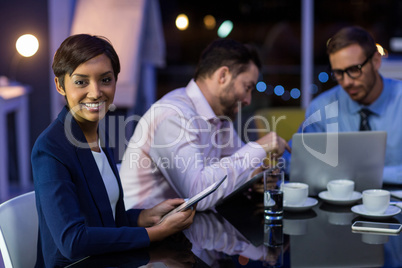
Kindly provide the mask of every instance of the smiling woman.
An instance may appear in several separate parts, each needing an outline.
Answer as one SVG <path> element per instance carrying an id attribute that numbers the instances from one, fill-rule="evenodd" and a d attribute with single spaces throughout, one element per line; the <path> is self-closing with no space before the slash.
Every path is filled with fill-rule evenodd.
<path id="1" fill-rule="evenodd" d="M 62 85 L 60 80 L 57 76 L 55 80 L 57 91 L 66 98 L 67 104 L 74 117 L 83 130 L 86 138 L 89 144 L 95 144 L 96 148 L 98 138 L 97 131 L 98 123 L 105 115 L 109 107 L 113 101 L 116 88 L 116 80 L 110 60 L 105 54 L 101 54 L 78 66 L 71 75 L 66 74 L 64 80 L 64 85 Z M 98 147 L 96 151 L 100 151 Z"/>
<path id="2" fill-rule="evenodd" d="M 52 67 L 54 72 L 57 91 L 65 97 L 66 105 L 57 118 L 37 139 L 32 152 L 32 166 L 39 223 L 39 235 L 37 267 L 56 267 L 63 266 L 90 255 L 148 247 L 150 242 L 160 240 L 187 227 L 192 223 L 195 210 L 187 210 L 174 214 L 159 224 L 160 219 L 168 212 L 185 201 L 181 199 L 171 199 L 145 210 L 136 209 L 126 210 L 124 204 L 121 183 L 115 162 L 110 151 L 107 132 L 100 131 L 99 122 L 105 115 L 114 98 L 117 78 L 120 71 L 119 59 L 113 47 L 105 38 L 83 34 L 71 36 L 65 40 L 55 54 Z"/>
<path id="3" fill-rule="evenodd" d="M 67 39 L 63 42 L 55 55 L 52 67 L 55 74 L 55 82 L 57 91 L 66 98 L 67 106 L 78 124 L 81 128 L 90 147 L 99 153 L 100 151 L 98 144 L 98 123 L 105 115 L 113 101 L 115 93 L 117 77 L 120 71 L 120 62 L 117 54 L 107 39 L 81 34 Z M 93 47 L 89 46 L 94 43 Z"/>

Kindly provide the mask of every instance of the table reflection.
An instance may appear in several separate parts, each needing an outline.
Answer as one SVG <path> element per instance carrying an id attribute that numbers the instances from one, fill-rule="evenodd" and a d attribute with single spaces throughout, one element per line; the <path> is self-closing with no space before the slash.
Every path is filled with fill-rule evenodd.
<path id="1" fill-rule="evenodd" d="M 299 212 L 293 212 L 285 211 L 283 220 L 272 222 L 264 221 L 262 205 L 262 194 L 259 196 L 241 195 L 237 198 L 219 206 L 214 211 L 198 212 L 195 217 L 192 225 L 182 233 L 171 237 L 165 241 L 159 243 L 155 243 L 148 249 L 91 257 L 76 264 L 72 267 L 244 267 L 374 267 L 402 267 L 402 235 L 381 235 L 353 233 L 350 225 L 357 220 L 368 220 L 349 212 L 352 206 L 340 206 L 328 204 L 321 201 L 310 210 Z M 390 218 L 385 222 L 402 222 L 402 213 Z"/>
<path id="2" fill-rule="evenodd" d="M 192 252 L 211 267 L 221 267 L 227 262 L 229 258 L 236 262 L 243 264 L 253 261 L 264 263 L 282 263 L 283 254 L 288 248 L 288 240 L 285 241 L 283 237 L 279 238 L 279 236 L 283 236 L 283 225 L 279 224 L 275 226 L 261 226 L 265 232 L 261 234 L 263 235 L 262 239 L 266 238 L 266 242 L 256 246 L 228 221 L 221 215 L 221 214 L 210 211 L 196 214 L 193 225 L 188 229 L 183 232 L 193 245 Z M 267 243 L 275 241 L 273 244 Z"/>
<path id="3" fill-rule="evenodd" d="M 71 264 L 66 267 L 72 267 L 76 268 L 83 267 L 87 268 L 118 267 L 175 267 L 179 268 L 196 267 L 202 268 L 205 267 L 209 267 L 191 251 L 192 246 L 189 240 L 181 233 L 179 233 L 170 237 L 164 241 L 153 243 L 151 247 L 145 249 L 99 255 L 100 256 L 92 256 Z"/>

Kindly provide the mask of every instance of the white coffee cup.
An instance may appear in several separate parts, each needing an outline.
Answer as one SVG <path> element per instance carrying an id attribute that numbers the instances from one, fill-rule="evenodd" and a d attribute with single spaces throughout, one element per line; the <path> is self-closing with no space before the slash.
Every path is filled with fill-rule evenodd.
<path id="1" fill-rule="evenodd" d="M 375 215 L 379 215 L 384 214 L 388 207 L 390 202 L 390 192 L 386 190 L 378 189 L 371 189 L 367 190 L 365 190 L 362 194 L 363 206 L 367 213 L 370 214 Z"/>
<path id="2" fill-rule="evenodd" d="M 338 180 L 333 180 L 328 182 L 327 185 L 327 189 L 329 193 L 333 198 L 340 199 L 346 199 L 344 200 L 350 199 L 353 193 L 355 185 L 354 181 L 345 179 L 340 179 Z"/>
<path id="3" fill-rule="evenodd" d="M 292 182 L 290 183 L 286 183 L 282 185 L 282 189 L 284 196 L 284 205 L 292 206 L 297 205 L 303 205 L 306 201 L 308 197 L 308 190 L 309 186 L 307 184 L 303 183 L 296 182 Z"/>

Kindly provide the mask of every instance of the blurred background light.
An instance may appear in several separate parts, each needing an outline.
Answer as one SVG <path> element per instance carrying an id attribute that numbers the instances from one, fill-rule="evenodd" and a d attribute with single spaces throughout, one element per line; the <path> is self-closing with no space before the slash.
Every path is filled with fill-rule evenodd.
<path id="1" fill-rule="evenodd" d="M 319 72 L 318 78 L 321 83 L 326 83 L 329 79 L 329 75 L 325 72 L 321 72 L 320 74 Z"/>
<path id="2" fill-rule="evenodd" d="M 175 23 L 177 28 L 182 31 L 187 29 L 189 25 L 189 21 L 187 15 L 183 14 L 179 14 L 176 19 Z"/>
<path id="3" fill-rule="evenodd" d="M 232 30 L 233 29 L 233 25 L 232 21 L 228 20 L 227 20 L 223 22 L 218 29 L 218 31 L 217 33 L 220 38 L 224 38 L 228 36 Z"/>
<path id="4" fill-rule="evenodd" d="M 391 50 L 396 52 L 401 51 L 402 51 L 402 37 L 392 37 L 394 38 L 390 38 L 390 46 Z"/>
<path id="5" fill-rule="evenodd" d="M 16 48 L 19 54 L 25 57 L 30 57 L 32 56 L 38 51 L 39 45 L 38 39 L 34 36 L 30 34 L 26 34 L 19 37 L 16 42 Z"/>
<path id="6" fill-rule="evenodd" d="M 293 88 L 290 92 L 290 96 L 294 99 L 298 99 L 301 95 L 301 93 L 299 89 L 297 88 Z"/>
<path id="7" fill-rule="evenodd" d="M 274 89 L 274 93 L 278 96 L 282 96 L 284 94 L 285 90 L 283 86 L 279 85 L 277 85 Z"/>
<path id="8" fill-rule="evenodd" d="M 284 91 L 284 92 L 281 97 L 284 101 L 288 101 L 290 99 L 290 95 L 289 91 Z"/>
<path id="9" fill-rule="evenodd" d="M 381 46 L 381 45 L 377 43 L 376 45 L 377 47 L 378 52 L 382 55 L 380 56 L 387 57 L 388 55 L 388 51 Z"/>
<path id="10" fill-rule="evenodd" d="M 215 28 L 216 24 L 216 22 L 215 18 L 211 15 L 206 15 L 203 20 L 204 24 L 206 28 L 206 29 L 211 30 Z"/>
<path id="11" fill-rule="evenodd" d="M 267 86 L 265 82 L 261 81 L 257 83 L 256 86 L 257 91 L 262 92 L 264 92 L 267 88 Z"/>

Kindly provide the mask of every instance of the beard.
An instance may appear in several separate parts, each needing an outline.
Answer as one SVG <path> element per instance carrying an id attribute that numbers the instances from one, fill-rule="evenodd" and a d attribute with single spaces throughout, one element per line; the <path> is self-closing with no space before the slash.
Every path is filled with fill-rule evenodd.
<path id="1" fill-rule="evenodd" d="M 232 121 L 235 120 L 237 113 L 241 110 L 242 106 L 242 105 L 241 101 L 237 100 L 240 99 L 235 95 L 234 91 L 235 91 L 234 87 L 233 82 L 227 86 L 223 92 L 223 93 L 219 98 L 221 107 L 223 107 L 223 108 L 222 112 L 224 116 L 229 117 Z M 236 108 L 238 108 L 237 110 L 236 112 Z"/>
<path id="2" fill-rule="evenodd" d="M 224 106 L 223 112 L 224 116 L 228 117 L 229 118 L 233 121 L 234 121 L 236 117 L 238 112 L 236 112 L 236 108 L 238 108 L 237 111 L 240 111 L 242 107 L 242 105 L 240 101 L 233 100 L 235 101 L 227 104 L 228 105 Z"/>
<path id="3" fill-rule="evenodd" d="M 365 78 L 364 83 L 362 83 L 356 87 L 346 87 L 345 89 L 352 100 L 353 100 L 361 104 L 368 105 L 372 103 L 373 101 L 373 94 L 375 94 L 374 89 L 377 83 L 377 79 L 376 72 L 372 67 L 369 72 L 365 75 L 366 79 Z M 358 90 L 358 94 L 354 95 L 348 92 L 352 90 Z"/>

